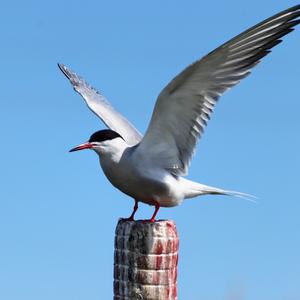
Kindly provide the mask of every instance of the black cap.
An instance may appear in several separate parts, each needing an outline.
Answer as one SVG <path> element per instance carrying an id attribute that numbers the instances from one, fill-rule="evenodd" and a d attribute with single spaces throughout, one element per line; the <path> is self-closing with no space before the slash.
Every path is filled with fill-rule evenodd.
<path id="1" fill-rule="evenodd" d="M 101 130 L 96 132 L 92 134 L 89 140 L 89 142 L 102 142 L 106 140 L 111 140 L 119 137 L 123 139 L 121 135 L 114 131 L 109 129 L 104 129 L 106 130 Z"/>

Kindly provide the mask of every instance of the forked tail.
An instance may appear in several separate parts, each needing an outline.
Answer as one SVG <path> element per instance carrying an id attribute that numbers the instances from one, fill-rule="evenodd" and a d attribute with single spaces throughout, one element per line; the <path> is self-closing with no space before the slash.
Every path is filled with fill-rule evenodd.
<path id="1" fill-rule="evenodd" d="M 205 185 L 185 179 L 186 178 L 181 178 L 181 182 L 184 188 L 185 194 L 185 198 L 191 198 L 202 195 L 221 195 L 232 196 L 244 199 L 245 200 L 257 203 L 256 198 L 257 200 L 257 197 L 249 194 L 235 191 L 227 190 L 225 190 Z"/>

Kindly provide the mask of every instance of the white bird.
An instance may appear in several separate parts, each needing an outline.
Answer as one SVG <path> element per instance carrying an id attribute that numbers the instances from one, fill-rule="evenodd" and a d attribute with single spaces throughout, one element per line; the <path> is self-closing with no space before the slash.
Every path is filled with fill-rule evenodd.
<path id="1" fill-rule="evenodd" d="M 98 131 L 92 135 L 88 141 L 69 151 L 74 151 L 86 149 L 93 149 L 99 156 L 101 166 L 107 178 L 113 185 L 124 193 L 135 199 L 134 209 L 128 220 L 134 220 L 134 216 L 138 208 L 139 201 L 155 206 L 155 211 L 149 221 L 153 222 L 160 207 L 170 207 L 178 205 L 185 199 L 210 194 L 237 196 L 243 197 L 247 194 L 231 191 L 208 186 L 182 178 L 187 174 L 197 141 L 201 136 L 217 101 L 222 94 L 250 74 L 250 70 L 258 64 L 261 58 L 268 54 L 272 48 L 281 42 L 281 38 L 293 30 L 296 25 L 300 23 L 300 4 L 279 13 L 247 30 L 216 49 L 201 59 L 189 66 L 177 76 L 162 90 L 157 99 L 150 123 L 144 136 L 122 115 L 114 109 L 108 101 L 82 78 L 78 76 L 64 65 L 58 64 L 61 70 L 70 81 L 74 88 L 84 99 L 89 108 L 106 124 L 109 129 Z"/>

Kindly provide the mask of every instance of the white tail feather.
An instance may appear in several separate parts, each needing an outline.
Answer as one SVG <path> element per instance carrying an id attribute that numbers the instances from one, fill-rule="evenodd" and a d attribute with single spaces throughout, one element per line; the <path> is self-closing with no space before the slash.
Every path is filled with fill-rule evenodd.
<path id="1" fill-rule="evenodd" d="M 226 191 L 225 189 L 224 193 L 225 191 L 224 195 L 228 196 L 232 196 L 240 198 L 245 200 L 248 201 L 255 203 L 257 203 L 257 201 L 255 201 L 259 198 L 255 196 L 250 194 L 234 191 Z"/>
<path id="2" fill-rule="evenodd" d="M 184 178 L 180 178 L 180 182 L 183 186 L 185 193 L 185 198 L 191 198 L 202 195 L 221 195 L 232 196 L 240 198 L 254 203 L 257 203 L 256 199 L 258 199 L 257 197 L 249 194 L 235 191 L 228 190 L 224 190 L 219 188 L 212 187 L 188 180 Z"/>

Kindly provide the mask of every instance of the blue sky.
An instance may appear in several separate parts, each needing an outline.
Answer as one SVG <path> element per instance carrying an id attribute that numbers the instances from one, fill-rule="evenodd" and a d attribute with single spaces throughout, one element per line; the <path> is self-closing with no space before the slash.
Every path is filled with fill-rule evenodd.
<path id="1" fill-rule="evenodd" d="M 112 187 L 100 171 L 96 155 L 90 151 L 68 154 L 70 148 L 86 140 L 94 131 L 104 128 L 103 124 L 90 112 L 57 68 L 56 62 L 64 63 L 83 76 L 98 89 L 144 133 L 158 92 L 183 68 L 230 38 L 267 17 L 298 3 L 290 0 L 280 1 L 194 1 L 28 1 L 2 2 L 0 13 L 2 105 L 0 110 L 1 158 L 0 227 L 0 300 L 75 300 L 112 299 L 113 230 L 119 217 L 129 216 L 134 201 Z M 254 70 L 252 75 L 222 97 L 198 147 L 190 171 L 189 178 L 209 185 L 251 193 L 259 197 L 259 204 L 226 197 L 205 197 L 188 200 L 181 206 L 170 209 L 161 209 L 158 217 L 174 219 L 177 223 L 181 241 L 179 269 L 179 298 L 192 300 L 247 299 L 300 300 L 300 238 L 299 197 L 300 143 L 299 138 L 300 124 L 299 77 L 300 26 L 292 33 Z M 137 217 L 142 218 L 151 217 L 153 209 L 142 204 Z"/>

